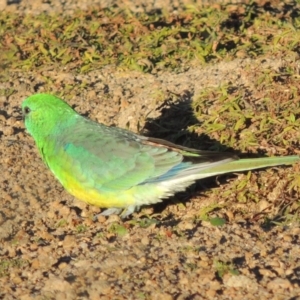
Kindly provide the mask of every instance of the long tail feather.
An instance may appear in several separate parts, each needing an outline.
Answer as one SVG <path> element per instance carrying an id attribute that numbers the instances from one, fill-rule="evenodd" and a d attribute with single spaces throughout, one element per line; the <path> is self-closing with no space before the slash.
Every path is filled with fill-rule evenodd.
<path id="1" fill-rule="evenodd" d="M 243 159 L 231 161 L 227 163 L 208 168 L 200 172 L 201 176 L 197 177 L 200 178 L 198 179 L 217 175 L 228 173 L 245 171 L 250 170 L 259 169 L 269 167 L 283 165 L 290 165 L 300 160 L 300 156 L 288 156 L 284 157 L 275 157 L 259 158 Z"/>
<path id="2" fill-rule="evenodd" d="M 160 182 L 160 185 L 166 189 L 166 193 L 161 197 L 164 198 L 168 197 L 176 192 L 182 191 L 188 186 L 197 180 L 209 177 L 228 173 L 241 172 L 245 171 L 258 169 L 275 166 L 284 165 L 290 165 L 300 160 L 300 156 L 289 156 L 285 157 L 277 157 L 257 158 L 234 160 L 227 159 L 207 166 L 207 164 L 204 169 L 202 164 L 197 164 L 187 169 L 171 179 L 166 181 Z"/>

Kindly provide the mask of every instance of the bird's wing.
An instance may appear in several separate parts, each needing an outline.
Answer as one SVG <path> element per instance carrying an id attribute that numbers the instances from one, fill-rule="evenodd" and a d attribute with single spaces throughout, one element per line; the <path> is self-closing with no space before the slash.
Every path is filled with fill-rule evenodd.
<path id="1" fill-rule="evenodd" d="M 164 147 L 158 147 L 141 143 L 135 139 L 135 135 L 117 128 L 112 128 L 85 120 L 85 122 L 77 124 L 52 138 L 56 140 L 56 145 L 50 156 L 46 159 L 51 170 L 59 177 L 58 173 L 65 174 L 71 174 L 74 178 L 78 178 L 81 182 L 84 181 L 87 185 L 91 185 L 98 189 L 120 191 L 128 189 L 133 186 L 144 183 L 148 180 L 160 176 L 182 161 L 183 157 L 179 152 L 171 151 Z"/>
<path id="2" fill-rule="evenodd" d="M 119 191 L 126 190 L 136 185 L 165 180 L 192 166 L 192 162 L 183 162 L 185 154 L 197 157 L 197 163 L 203 164 L 203 168 L 209 167 L 211 161 L 220 161 L 224 159 L 224 155 L 218 155 L 214 152 L 203 152 L 192 149 L 181 147 L 162 140 L 151 139 L 140 136 L 123 129 L 105 126 L 85 119 L 82 119 L 57 138 L 57 151 L 54 151 L 54 156 L 58 156 L 62 159 L 55 163 L 63 164 L 59 168 L 64 168 L 74 177 L 78 178 L 87 185 L 93 186 L 97 189 Z M 192 151 L 197 151 L 194 155 Z"/>
<path id="3" fill-rule="evenodd" d="M 239 157 L 232 153 L 226 152 L 210 151 L 194 149 L 179 145 L 173 143 L 162 139 L 154 138 L 150 137 L 138 136 L 140 138 L 141 142 L 147 144 L 152 145 L 158 147 L 165 147 L 169 149 L 169 150 L 173 150 L 179 152 L 188 160 L 194 158 L 195 163 L 209 162 L 220 161 L 226 159 L 238 160 L 240 158 Z"/>

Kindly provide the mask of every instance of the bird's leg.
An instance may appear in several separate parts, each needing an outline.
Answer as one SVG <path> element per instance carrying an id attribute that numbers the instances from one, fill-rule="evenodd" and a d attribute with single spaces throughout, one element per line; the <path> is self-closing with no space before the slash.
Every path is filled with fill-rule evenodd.
<path id="1" fill-rule="evenodd" d="M 131 206 L 126 207 L 121 214 L 120 217 L 123 219 L 127 217 L 133 213 L 134 212 L 140 209 L 140 206 L 131 205 Z"/>
<path id="2" fill-rule="evenodd" d="M 111 216 L 109 215 L 115 214 L 119 215 L 121 213 L 122 209 L 123 208 L 111 208 L 107 209 L 100 213 L 100 215 L 107 216 Z"/>
<path id="3" fill-rule="evenodd" d="M 105 210 L 98 215 L 107 216 L 109 216 L 113 214 L 120 215 L 121 218 L 123 219 L 127 217 L 137 210 L 138 210 L 141 208 L 138 206 L 131 205 L 123 209 L 124 208 L 110 208 Z M 97 217 L 96 215 L 95 218 Z"/>

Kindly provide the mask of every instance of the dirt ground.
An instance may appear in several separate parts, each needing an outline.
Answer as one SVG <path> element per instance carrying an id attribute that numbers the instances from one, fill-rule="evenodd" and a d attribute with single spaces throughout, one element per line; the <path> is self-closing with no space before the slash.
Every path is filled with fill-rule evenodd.
<path id="1" fill-rule="evenodd" d="M 234 299 L 300 299 L 300 252 L 299 243 L 300 229 L 298 225 L 265 227 L 242 219 L 237 220 L 228 212 L 226 225 L 219 227 L 196 217 L 201 209 L 215 201 L 201 195 L 201 185 L 177 198 L 153 207 L 146 208 L 125 221 L 116 216 L 99 217 L 95 223 L 92 217 L 101 210 L 76 200 L 65 191 L 46 168 L 40 158 L 32 138 L 25 131 L 23 123 L 19 118 L 22 99 L 34 93 L 43 91 L 43 83 L 51 80 L 56 91 L 62 89 L 61 83 L 87 82 L 92 83 L 85 91 L 68 100 L 71 105 L 75 105 L 78 112 L 105 124 L 129 128 L 134 131 L 147 128 L 142 132 L 156 136 L 146 122 L 162 117 L 161 105 L 153 91 L 160 90 L 167 94 L 178 95 L 178 99 L 192 100 L 204 88 L 232 82 L 236 84 L 251 86 L 251 79 L 243 73 L 244 68 L 277 69 L 282 66 L 282 60 L 263 60 L 237 59 L 204 68 L 191 68 L 184 73 L 172 74 L 165 72 L 157 74 L 145 74 L 135 71 L 124 71 L 111 66 L 83 75 L 66 73 L 62 70 L 48 69 L 37 72 L 8 72 L 5 80 L 0 83 L 0 89 L 14 88 L 16 92 L 10 96 L 0 96 L 0 175 L 0 299 L 7 299 Z M 50 10 L 64 10 L 70 13 L 77 7 L 84 9 L 89 1 L 33 1 L 26 1 L 8 5 L 2 0 L 2 8 L 13 11 L 21 10 L 29 13 Z M 161 5 L 158 1 L 144 5 L 142 1 L 123 1 L 135 11 Z M 183 1 L 169 1 L 169 9 L 177 10 Z M 226 191 L 226 181 L 221 185 L 213 184 L 220 194 Z M 232 176 L 229 180 L 239 180 L 239 176 Z M 292 171 L 292 167 L 281 171 L 287 173 Z M 268 205 L 264 199 L 260 204 L 264 207 Z M 99 1 L 105 6 L 109 2 Z M 169 108 L 166 104 L 164 112 Z"/>

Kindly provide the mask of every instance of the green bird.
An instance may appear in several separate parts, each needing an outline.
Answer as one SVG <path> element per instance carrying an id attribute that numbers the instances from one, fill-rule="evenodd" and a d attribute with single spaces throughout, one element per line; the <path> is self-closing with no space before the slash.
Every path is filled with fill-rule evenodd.
<path id="1" fill-rule="evenodd" d="M 142 136 L 121 128 L 111 127 L 90 120 L 78 114 L 64 101 L 54 96 L 46 94 L 35 94 L 24 100 L 22 106 L 26 129 L 34 139 L 43 160 L 55 176 L 68 192 L 79 199 L 102 208 L 107 208 L 102 215 L 119 214 L 123 217 L 130 215 L 141 206 L 157 203 L 185 189 L 199 179 L 226 173 L 236 172 L 281 165 L 290 165 L 299 160 L 299 156 L 273 157 L 267 158 L 239 159 L 235 154 L 197 150 L 177 145 L 164 140 Z"/>

